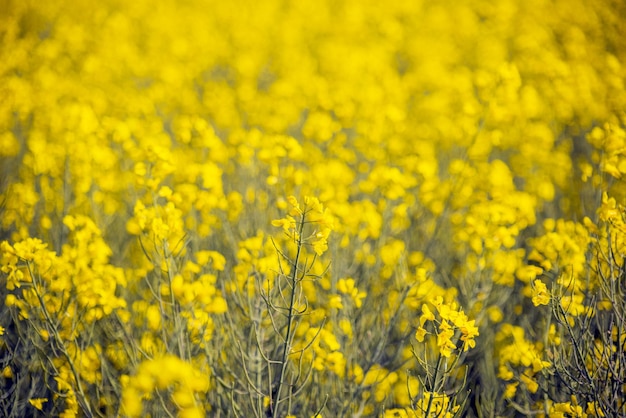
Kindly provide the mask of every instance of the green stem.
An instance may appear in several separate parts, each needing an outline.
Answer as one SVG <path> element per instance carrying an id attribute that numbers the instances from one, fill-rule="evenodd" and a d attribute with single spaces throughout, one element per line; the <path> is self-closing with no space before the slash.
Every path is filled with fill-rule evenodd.
<path id="1" fill-rule="evenodd" d="M 440 354 L 439 353 L 433 380 L 433 384 L 431 390 L 428 403 L 427 408 L 425 412 L 425 417 L 429 417 L 429 414 L 432 406 L 434 395 L 436 389 L 438 384 L 439 373 L 440 365 L 441 367 L 442 355 Z"/>
<path id="2" fill-rule="evenodd" d="M 271 405 L 272 417 L 278 417 L 278 412 L 281 392 L 288 362 L 288 355 L 289 353 L 292 330 L 294 319 L 294 308 L 296 293 L 297 277 L 297 273 L 302 244 L 302 234 L 304 229 L 305 219 L 305 213 L 303 210 L 298 228 L 297 245 L 297 252 L 293 263 L 293 267 L 290 278 L 291 282 L 291 289 L 290 302 L 287 319 L 287 328 L 283 346 L 283 351 L 281 361 L 281 366 L 278 377 L 277 386 L 274 393 L 272 395 L 272 401 Z"/>

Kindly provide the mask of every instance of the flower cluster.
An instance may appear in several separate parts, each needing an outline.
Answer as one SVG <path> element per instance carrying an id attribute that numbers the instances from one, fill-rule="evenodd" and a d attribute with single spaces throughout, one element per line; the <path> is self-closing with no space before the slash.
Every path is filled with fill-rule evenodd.
<path id="1" fill-rule="evenodd" d="M 533 394 L 537 392 L 539 388 L 539 384 L 536 376 L 540 376 L 540 372 L 547 368 L 552 364 L 544 358 L 542 343 L 537 343 L 527 340 L 524 329 L 518 326 L 512 326 L 507 324 L 500 329 L 496 336 L 497 354 L 500 360 L 500 364 L 498 372 L 498 377 L 504 381 L 508 382 L 505 389 L 504 396 L 513 399 L 520 383 L 524 384 L 525 390 Z"/>
<path id="2" fill-rule="evenodd" d="M 475 324 L 475 320 L 469 320 L 463 311 L 458 309 L 455 303 L 449 304 L 444 303 L 442 298 L 438 297 L 433 302 L 436 312 L 432 311 L 427 303 L 422 306 L 422 313 L 419 319 L 419 326 L 414 336 L 418 342 L 423 342 L 427 334 L 434 334 L 436 337 L 436 343 L 440 355 L 444 357 L 450 357 L 453 351 L 459 350 L 465 352 L 476 345 L 474 338 L 479 335 L 479 331 Z M 429 323 L 435 324 L 434 331 L 429 332 L 425 327 Z M 457 348 L 456 337 L 462 342 L 462 347 Z"/>
<path id="3" fill-rule="evenodd" d="M 171 411 L 177 411 L 179 417 L 202 417 L 206 415 L 205 407 L 200 397 L 210 389 L 210 383 L 208 370 L 199 370 L 190 363 L 186 362 L 175 356 L 167 355 L 160 358 L 144 361 L 139 365 L 135 374 L 131 376 L 126 376 L 123 382 L 124 386 L 122 401 L 122 412 L 125 416 L 134 417 L 139 417 L 146 413 L 143 406 L 144 399 L 151 399 L 158 396 L 162 401 L 172 405 Z"/>
<path id="4" fill-rule="evenodd" d="M 302 208 L 294 196 L 289 196 L 287 200 L 289 207 L 288 215 L 284 218 L 279 219 L 272 221 L 272 225 L 283 228 L 284 232 L 294 241 L 300 241 L 308 246 L 312 247 L 314 252 L 319 256 L 323 254 L 328 248 L 327 239 L 333 227 L 333 221 L 328 212 L 316 197 L 304 197 L 303 207 Z M 302 236 L 305 217 L 306 222 L 313 225 L 312 231 L 308 232 L 306 236 Z"/>

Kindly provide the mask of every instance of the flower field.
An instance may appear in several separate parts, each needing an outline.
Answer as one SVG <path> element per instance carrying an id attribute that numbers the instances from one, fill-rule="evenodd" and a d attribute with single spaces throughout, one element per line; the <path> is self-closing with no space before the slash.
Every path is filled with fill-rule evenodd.
<path id="1" fill-rule="evenodd" d="M 626 25 L 626 4 L 617 0 L 308 1 L 68 1 L 0 0 L 0 417 L 320 417 L 626 417 Z"/>

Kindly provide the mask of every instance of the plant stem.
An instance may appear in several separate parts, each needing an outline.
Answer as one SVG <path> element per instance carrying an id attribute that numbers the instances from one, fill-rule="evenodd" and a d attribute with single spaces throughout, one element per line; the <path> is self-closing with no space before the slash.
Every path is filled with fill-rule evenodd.
<path id="1" fill-rule="evenodd" d="M 296 239 L 297 249 L 290 278 L 291 284 L 291 292 L 287 320 L 287 328 L 283 346 L 283 350 L 280 363 L 281 365 L 277 381 L 277 386 L 275 390 L 272 394 L 272 400 L 271 407 L 272 417 L 278 416 L 278 412 L 281 392 L 288 362 L 288 354 L 289 354 L 292 330 L 294 319 L 294 308 L 296 293 L 296 286 L 298 282 L 297 274 L 299 261 L 302 245 L 302 234 L 304 229 L 305 219 L 305 212 L 303 211 L 301 216 Z"/>
<path id="2" fill-rule="evenodd" d="M 425 414 L 425 417 L 429 417 L 430 412 L 432 405 L 434 396 L 436 392 L 438 385 L 439 374 L 439 370 L 441 366 L 442 356 L 443 355 L 439 354 L 438 357 L 437 363 L 435 368 L 435 372 L 433 380 L 433 383 L 427 407 Z"/>

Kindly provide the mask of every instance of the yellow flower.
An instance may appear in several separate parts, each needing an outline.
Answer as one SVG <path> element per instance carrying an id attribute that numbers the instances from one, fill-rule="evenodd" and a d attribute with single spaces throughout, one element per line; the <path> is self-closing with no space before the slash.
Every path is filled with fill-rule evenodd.
<path id="1" fill-rule="evenodd" d="M 593 416 L 594 415 L 597 417 L 605 417 L 605 415 L 597 404 L 597 402 L 588 402 L 587 404 L 586 413 Z"/>
<path id="2" fill-rule="evenodd" d="M 517 391 L 517 387 L 519 384 L 518 382 L 514 382 L 507 385 L 506 384 L 505 390 L 503 396 L 506 399 L 510 399 L 514 397 Z"/>
<path id="3" fill-rule="evenodd" d="M 562 403 L 555 403 L 551 406 L 550 411 L 550 416 L 577 417 L 583 417 L 583 410 L 581 406 L 577 405 L 573 405 L 569 402 Z"/>
<path id="4" fill-rule="evenodd" d="M 44 329 L 39 330 L 39 332 L 42 339 L 47 342 L 49 340 L 49 336 L 50 336 L 48 331 Z"/>
<path id="5" fill-rule="evenodd" d="M 538 383 L 531 377 L 526 375 L 527 374 L 523 374 L 519 377 L 524 384 L 530 393 L 536 393 L 539 387 Z"/>
<path id="6" fill-rule="evenodd" d="M 190 408 L 195 405 L 196 401 L 193 392 L 181 388 L 173 392 L 171 396 L 175 404 L 180 408 Z"/>
<path id="7" fill-rule="evenodd" d="M 423 342 L 425 338 L 425 336 L 429 333 L 424 328 L 420 326 L 417 330 L 415 334 L 415 337 L 418 342 Z"/>
<path id="8" fill-rule="evenodd" d="M 278 219 L 272 221 L 271 224 L 276 227 L 282 227 L 286 234 L 291 232 L 289 231 L 293 231 L 296 227 L 296 222 L 294 218 L 288 215 L 284 218 Z"/>
<path id="9" fill-rule="evenodd" d="M 476 320 L 471 320 L 460 326 L 461 332 L 462 334 L 460 338 L 464 343 L 463 347 L 463 351 L 467 351 L 470 347 L 471 348 L 475 347 L 475 342 L 474 337 L 479 335 L 478 328 L 474 325 Z"/>
<path id="10" fill-rule="evenodd" d="M 154 305 L 150 305 L 147 309 L 145 314 L 148 327 L 152 330 L 158 330 L 161 325 L 161 313 L 159 307 Z"/>
<path id="11" fill-rule="evenodd" d="M 142 392 L 131 386 L 124 389 L 122 397 L 122 413 L 127 416 L 132 417 L 137 417 L 141 415 L 143 411 Z"/>
<path id="12" fill-rule="evenodd" d="M 326 239 L 322 238 L 317 240 L 312 243 L 314 251 L 315 251 L 318 256 L 322 255 L 328 248 L 327 242 Z"/>
<path id="13" fill-rule="evenodd" d="M 498 375 L 497 373 L 498 378 L 505 380 L 510 380 L 514 378 L 514 374 L 513 372 L 507 365 L 501 364 L 499 367 Z"/>
<path id="14" fill-rule="evenodd" d="M 43 410 L 43 404 L 47 402 L 49 400 L 46 398 L 31 398 L 33 399 L 29 399 L 29 403 L 38 410 Z"/>
<path id="15" fill-rule="evenodd" d="M 352 278 L 341 278 L 337 283 L 337 289 L 342 293 L 350 296 L 352 299 L 356 307 L 359 308 L 362 306 L 362 300 L 367 294 L 364 292 L 360 292 L 355 285 L 355 280 Z"/>
<path id="16" fill-rule="evenodd" d="M 420 317 L 420 326 L 424 325 L 426 321 L 434 321 L 435 319 L 434 313 L 432 312 L 427 304 L 423 304 L 425 305 L 422 305 L 422 314 Z"/>
<path id="17" fill-rule="evenodd" d="M 535 306 L 544 305 L 548 305 L 550 301 L 550 296 L 548 292 L 545 284 L 539 279 L 535 279 L 533 283 L 533 291 L 532 302 Z"/>
<path id="18" fill-rule="evenodd" d="M 206 417 L 206 415 L 202 408 L 198 407 L 193 407 L 189 408 L 186 408 L 179 411 L 178 416 L 180 418 L 202 418 Z"/>
<path id="19" fill-rule="evenodd" d="M 349 340 L 352 340 L 353 336 L 353 331 L 351 323 L 348 319 L 344 318 L 341 318 L 339 322 L 339 326 L 344 335 L 348 337 Z"/>
<path id="20" fill-rule="evenodd" d="M 440 354 L 445 357 L 450 357 L 452 350 L 456 348 L 456 345 L 452 342 L 451 338 L 453 337 L 455 332 L 445 319 L 439 326 L 439 331 L 437 335 L 437 345 L 439 349 Z"/>
<path id="21" fill-rule="evenodd" d="M 195 253 L 197 262 L 200 266 L 204 266 L 210 261 L 212 262 L 212 266 L 215 270 L 222 271 L 224 270 L 226 264 L 226 260 L 224 256 L 220 253 L 216 251 L 199 251 Z M 281 224 L 274 226 L 283 226 Z M 275 221 L 272 221 L 273 226 Z"/>
<path id="22" fill-rule="evenodd" d="M 292 208 L 290 209 L 289 214 L 293 216 L 300 215 L 303 213 L 297 200 L 294 196 L 289 196 L 287 199 Z"/>
<path id="23" fill-rule="evenodd" d="M 525 282 L 529 282 L 535 279 L 539 275 L 543 273 L 543 269 L 540 267 L 532 265 L 527 265 L 517 269 L 516 274 L 517 278 Z"/>
<path id="24" fill-rule="evenodd" d="M 502 321 L 504 316 L 502 310 L 497 306 L 490 306 L 487 310 L 487 314 L 491 322 L 496 323 L 498 323 Z"/>
<path id="25" fill-rule="evenodd" d="M 337 295 L 333 295 L 329 297 L 328 307 L 336 309 L 342 309 L 344 308 L 342 303 L 341 296 Z"/>
<path id="26" fill-rule="evenodd" d="M 334 351 L 329 353 L 325 360 L 325 364 L 326 368 L 334 373 L 342 379 L 345 374 L 345 369 L 346 361 L 343 355 L 340 351 Z"/>
<path id="27" fill-rule="evenodd" d="M 324 344 L 328 349 L 328 351 L 335 351 L 340 349 L 340 345 L 335 335 L 331 332 L 325 329 L 321 329 L 320 334 L 320 343 L 324 343 Z"/>

